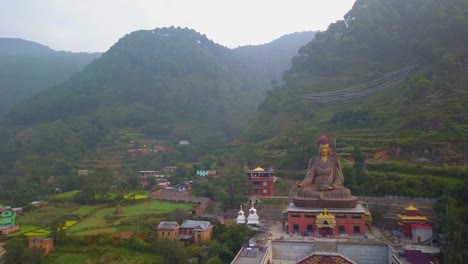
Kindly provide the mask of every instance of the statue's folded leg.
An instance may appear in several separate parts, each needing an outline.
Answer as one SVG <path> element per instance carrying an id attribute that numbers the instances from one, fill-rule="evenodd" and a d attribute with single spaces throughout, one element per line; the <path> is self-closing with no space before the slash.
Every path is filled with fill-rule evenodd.
<path id="1" fill-rule="evenodd" d="M 311 188 L 303 188 L 299 193 L 301 197 L 317 198 L 317 199 L 321 197 L 321 193 Z"/>

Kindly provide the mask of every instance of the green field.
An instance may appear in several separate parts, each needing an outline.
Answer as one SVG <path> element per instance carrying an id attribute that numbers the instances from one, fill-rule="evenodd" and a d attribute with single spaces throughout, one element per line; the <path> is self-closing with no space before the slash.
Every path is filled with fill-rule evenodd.
<path id="1" fill-rule="evenodd" d="M 112 205 L 107 204 L 93 205 L 79 205 L 68 202 L 64 203 L 57 202 L 46 207 L 35 209 L 22 215 L 17 218 L 17 222 L 20 226 L 20 232 L 16 235 L 35 236 L 47 236 L 49 233 L 49 226 L 52 219 L 51 216 L 57 217 L 71 215 L 80 217 L 82 219 L 76 222 L 68 221 L 64 228 L 68 236 L 76 236 L 89 235 L 103 233 L 111 234 L 130 229 L 138 220 L 140 216 L 148 216 L 155 215 L 154 219 L 160 219 L 163 214 L 176 210 L 189 211 L 194 205 L 190 203 L 175 203 L 149 199 L 124 202 L 120 204 L 121 208 L 120 214 L 116 214 L 116 204 Z M 68 193 L 60 197 L 63 198 L 70 197 Z"/>

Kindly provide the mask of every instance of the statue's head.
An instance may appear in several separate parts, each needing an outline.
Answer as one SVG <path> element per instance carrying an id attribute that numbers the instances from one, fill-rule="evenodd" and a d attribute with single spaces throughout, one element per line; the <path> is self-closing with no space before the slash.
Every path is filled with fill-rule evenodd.
<path id="1" fill-rule="evenodd" d="M 326 135 L 324 134 L 319 137 L 318 142 L 319 152 L 322 157 L 329 156 L 331 151 L 331 139 Z"/>

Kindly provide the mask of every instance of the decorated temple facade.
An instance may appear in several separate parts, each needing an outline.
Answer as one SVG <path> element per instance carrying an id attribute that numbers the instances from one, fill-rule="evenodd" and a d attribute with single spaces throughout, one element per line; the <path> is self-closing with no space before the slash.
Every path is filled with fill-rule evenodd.
<path id="1" fill-rule="evenodd" d="M 353 235 L 362 235 L 365 233 L 366 217 L 365 218 L 366 209 L 360 203 L 354 208 L 305 208 L 297 207 L 293 204 L 290 204 L 287 209 L 287 231 L 291 234 L 297 234 L 311 236 L 330 236 Z"/>
<path id="2" fill-rule="evenodd" d="M 0 205 L 0 235 L 6 235 L 19 231 L 19 225 L 15 223 L 16 216 L 16 212 L 10 206 L 6 206 Z"/>
<path id="3" fill-rule="evenodd" d="M 274 191 L 274 184 L 276 180 L 275 173 L 274 169 L 270 168 L 266 169 L 259 167 L 252 170 L 247 170 L 247 178 L 249 182 L 253 183 L 254 187 L 253 191 L 247 194 L 250 195 L 272 196 Z"/>
<path id="4" fill-rule="evenodd" d="M 423 216 L 418 213 L 419 209 L 414 206 L 411 203 L 408 207 L 404 208 L 406 212 L 405 214 L 398 214 L 397 216 L 399 220 L 398 224 L 399 224 L 401 231 L 406 237 L 413 238 L 413 230 L 419 233 L 426 233 L 430 231 L 429 237 L 432 236 L 432 227 L 427 224 L 426 225 L 427 217 Z M 427 235 L 421 236 L 417 239 L 419 243 L 420 242 L 425 239 Z"/>

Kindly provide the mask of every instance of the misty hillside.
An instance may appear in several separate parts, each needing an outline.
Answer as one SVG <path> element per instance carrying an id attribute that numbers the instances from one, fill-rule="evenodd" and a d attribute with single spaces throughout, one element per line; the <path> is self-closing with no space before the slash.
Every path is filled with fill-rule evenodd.
<path id="1" fill-rule="evenodd" d="M 79 72 L 82 68 L 101 55 L 98 53 L 77 53 L 57 51 L 37 43 L 20 39 L 4 38 L 0 38 L 0 92 L 2 95 L 0 99 L 0 116 L 4 115 L 14 104 L 58 83 L 66 80 L 74 73 Z"/>
<path id="2" fill-rule="evenodd" d="M 314 38 L 315 32 L 310 31 L 308 32 L 300 32 L 288 34 L 269 43 L 260 45 L 252 45 L 239 47 L 233 50 L 233 51 L 236 56 L 246 68 L 250 70 L 253 68 L 253 71 L 258 75 L 252 75 L 252 79 L 260 81 L 267 82 L 265 83 L 266 87 L 271 88 L 271 81 L 281 82 L 284 71 L 290 68 L 291 64 L 291 58 L 296 55 L 300 47 L 309 42 Z"/>
<path id="3" fill-rule="evenodd" d="M 267 99 L 261 104 L 257 117 L 245 132 L 245 139 L 254 144 L 266 154 L 258 153 L 259 157 L 266 156 L 286 166 L 305 166 L 306 158 L 314 148 L 316 137 L 323 130 L 337 140 L 337 147 L 344 152 L 349 152 L 355 146 L 360 146 L 371 156 L 380 152 L 382 156 L 431 164 L 468 164 L 467 149 L 468 77 L 468 2 L 459 0 L 441 1 L 413 0 L 372 1 L 358 0 L 343 19 L 330 25 L 327 30 L 316 34 L 314 40 L 305 45 L 293 59 L 291 68 L 285 75 L 284 83 L 268 93 Z"/>
<path id="4" fill-rule="evenodd" d="M 48 47 L 38 43 L 31 41 L 21 39 L 17 38 L 0 38 L 0 54 L 5 55 L 23 55 L 40 54 L 44 54 L 56 52 L 54 50 Z"/>
<path id="5" fill-rule="evenodd" d="M 80 155 L 112 140 L 119 131 L 126 129 L 139 132 L 151 138 L 176 141 L 182 139 L 188 139 L 193 145 L 192 149 L 198 153 L 205 152 L 231 142 L 234 137 L 238 136 L 271 85 L 271 78 L 278 80 L 282 76 L 274 76 L 268 68 L 277 69 L 283 66 L 285 70 L 291 58 L 286 58 L 283 53 L 268 52 L 268 56 L 258 55 L 267 53 L 259 52 L 241 58 L 236 52 L 215 43 L 193 30 L 170 27 L 161 29 L 136 31 L 123 37 L 104 54 L 66 81 L 47 89 L 15 106 L 5 118 L 3 126 L 7 132 L 14 128 L 15 136 L 4 142 L 4 146 L 21 142 L 22 155 L 39 155 L 52 161 L 56 154 L 64 158 L 66 164 L 80 158 Z M 284 36 L 297 44 L 290 44 L 286 40 L 284 49 L 289 54 L 297 53 L 298 48 L 307 43 L 311 39 L 295 39 L 292 35 Z M 255 66 L 267 59 L 274 61 L 260 73 Z M 270 45 L 261 46 L 269 50 Z M 276 42 L 271 46 L 280 46 Z M 274 59 L 275 55 L 283 59 Z"/>

